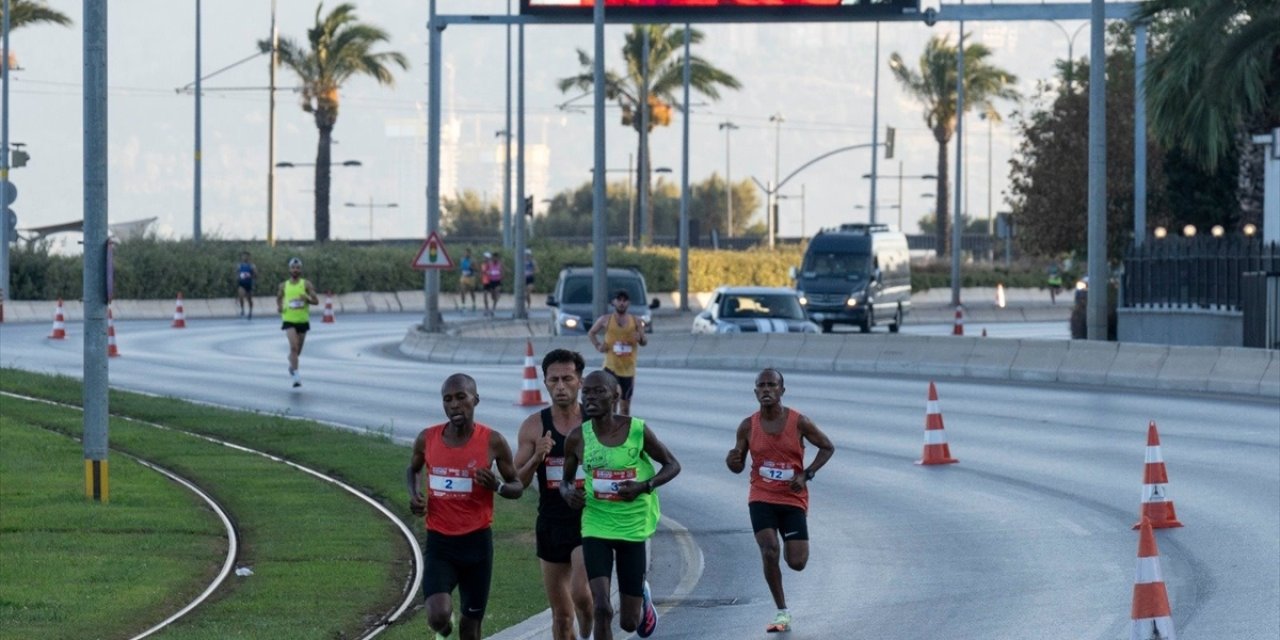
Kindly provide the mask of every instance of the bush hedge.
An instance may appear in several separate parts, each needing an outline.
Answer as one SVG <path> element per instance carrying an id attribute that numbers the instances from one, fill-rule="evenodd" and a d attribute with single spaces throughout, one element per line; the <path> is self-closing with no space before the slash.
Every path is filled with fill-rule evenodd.
<path id="1" fill-rule="evenodd" d="M 169 241 L 149 238 L 122 242 L 114 250 L 115 297 L 121 299 L 167 299 L 180 292 L 188 298 L 218 298 L 234 296 L 240 251 L 248 251 L 259 272 L 256 294 L 272 295 L 277 284 L 288 277 L 287 260 L 295 256 L 303 259 L 305 276 L 322 292 L 399 291 L 422 289 L 423 275 L 409 266 L 419 246 L 407 244 L 368 245 L 333 242 L 320 245 L 293 245 L 214 240 L 197 244 L 189 240 Z M 803 246 L 787 245 L 771 251 L 760 247 L 742 251 L 689 250 L 688 285 L 691 292 L 707 292 L 722 284 L 790 286 L 789 267 L 801 264 Z M 13 289 L 9 298 L 25 300 L 80 299 L 82 288 L 82 256 L 53 255 L 46 246 L 16 247 L 10 254 Z M 679 290 L 679 249 L 667 247 L 644 249 L 609 247 L 608 256 L 610 266 L 638 268 L 645 276 L 650 290 L 658 292 Z M 590 246 L 539 240 L 531 245 L 537 265 L 534 290 L 547 293 L 553 289 L 560 267 L 592 264 L 593 254 Z M 993 287 L 999 282 L 1008 287 L 1045 287 L 1045 274 L 1041 266 L 1017 262 L 1011 268 L 985 263 L 971 263 L 962 268 L 963 287 Z M 950 287 L 950 265 L 945 260 L 913 263 L 912 286 L 914 291 Z M 498 249 L 507 273 L 505 292 L 512 292 L 513 273 L 512 252 L 493 246 L 476 244 L 448 247 L 455 265 L 469 248 L 478 267 L 483 252 Z M 457 292 L 458 272 L 454 269 L 441 271 L 441 291 Z M 1064 274 L 1065 285 L 1072 286 L 1071 274 Z"/>

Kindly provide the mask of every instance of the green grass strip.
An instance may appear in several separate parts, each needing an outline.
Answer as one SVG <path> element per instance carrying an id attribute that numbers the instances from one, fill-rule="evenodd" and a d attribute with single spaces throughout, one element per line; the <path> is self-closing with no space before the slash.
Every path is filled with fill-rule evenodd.
<path id="1" fill-rule="evenodd" d="M 11 638 L 57 638 L 123 637 L 144 621 L 158 622 L 200 594 L 218 571 L 227 549 L 225 529 L 203 501 L 181 486 L 123 456 L 114 456 L 110 468 L 112 480 L 128 489 L 106 505 L 84 499 L 83 447 L 77 441 L 13 418 L 15 413 L 27 414 L 28 404 L 6 398 L 0 422 L 0 502 L 4 506 L 0 527 L 0 636 Z"/>
<path id="2" fill-rule="evenodd" d="M 339 489 L 281 465 L 192 438 L 113 419 L 110 428 L 110 444 L 170 468 L 207 489 L 231 512 L 241 530 L 244 560 L 256 573 L 215 595 L 215 602 L 198 609 L 163 638 L 292 638 L 351 637 L 379 614 L 393 609 L 411 564 L 407 548 L 388 522 L 367 505 Z M 215 437 L 276 455 L 339 478 L 360 489 L 404 519 L 421 541 L 423 523 L 409 512 L 402 480 L 410 449 L 376 433 L 362 434 L 277 415 L 226 410 L 176 400 L 111 390 L 110 413 Z M 515 503 L 499 500 L 495 510 L 495 574 L 485 627 L 486 634 L 510 626 L 545 608 L 537 562 L 532 550 L 536 501 L 532 495 Z M 0 390 L 78 405 L 82 399 L 79 381 L 0 368 Z M 80 413 L 68 413 L 58 427 L 49 407 L 22 409 L 17 402 L 5 398 L 0 411 L 6 418 L 79 434 Z M 379 637 L 391 639 L 421 638 L 426 631 L 424 617 L 417 611 Z M 112 505 L 132 491 L 112 474 Z M 79 463 L 74 490 L 83 493 L 83 471 Z M 210 553 L 210 565 L 221 559 Z M 0 612 L 0 628 L 7 621 Z"/>

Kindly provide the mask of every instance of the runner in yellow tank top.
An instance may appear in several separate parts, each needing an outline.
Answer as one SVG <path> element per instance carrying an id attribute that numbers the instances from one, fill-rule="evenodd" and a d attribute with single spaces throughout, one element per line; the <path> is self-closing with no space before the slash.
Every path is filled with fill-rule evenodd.
<path id="1" fill-rule="evenodd" d="M 310 330 L 309 317 L 309 306 L 319 303 L 314 287 L 310 281 L 302 278 L 302 261 L 295 256 L 289 260 L 290 279 L 279 285 L 276 298 L 278 311 L 282 318 L 282 328 L 285 332 L 289 342 L 290 352 L 288 357 L 289 371 L 294 387 L 301 387 L 300 376 L 298 372 L 300 355 L 305 341 L 306 333 Z"/>
<path id="2" fill-rule="evenodd" d="M 628 313 L 630 301 L 628 291 L 621 289 L 614 293 L 612 303 L 616 312 L 599 317 L 588 332 L 588 337 L 597 351 L 605 354 L 605 370 L 611 372 L 618 379 L 621 389 L 617 409 L 619 414 L 630 415 L 630 404 L 633 393 L 638 347 L 647 345 L 647 338 L 643 321 L 638 317 Z M 597 336 L 603 331 L 603 339 Z"/>

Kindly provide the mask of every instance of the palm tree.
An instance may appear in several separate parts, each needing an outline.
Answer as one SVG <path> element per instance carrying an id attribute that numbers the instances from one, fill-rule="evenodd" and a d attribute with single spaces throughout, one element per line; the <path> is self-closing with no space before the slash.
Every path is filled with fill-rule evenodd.
<path id="1" fill-rule="evenodd" d="M 309 49 L 304 49 L 292 39 L 280 38 L 278 48 L 278 65 L 295 71 L 301 83 L 301 106 L 304 111 L 313 113 L 319 134 L 315 167 L 315 238 L 317 242 L 327 241 L 330 235 L 329 210 L 332 132 L 339 112 L 339 90 L 343 83 L 355 75 L 368 75 L 384 86 L 395 85 L 389 64 L 398 65 L 402 70 L 408 68 L 407 58 L 398 52 L 371 52 L 373 46 L 390 38 L 381 28 L 358 22 L 354 6 L 348 3 L 341 4 L 322 17 L 323 2 L 317 8 L 314 26 L 307 31 Z M 260 51 L 271 52 L 271 40 L 259 40 Z"/>
<path id="2" fill-rule="evenodd" d="M 1156 38 L 1157 50 L 1151 57 L 1146 86 L 1153 136 L 1167 148 L 1179 147 L 1206 170 L 1211 171 L 1243 140 L 1245 155 L 1259 153 L 1242 133 L 1261 132 L 1280 126 L 1280 3 L 1275 0 L 1148 0 L 1141 10 L 1140 17 L 1157 19 L 1157 24 L 1168 36 Z"/>
<path id="3" fill-rule="evenodd" d="M 626 68 L 625 75 L 608 69 L 605 74 L 606 100 L 616 100 L 623 110 L 623 124 L 629 125 L 638 132 L 637 157 L 647 160 L 650 156 L 647 135 L 656 125 L 668 123 L 671 106 L 677 104 L 676 94 L 683 91 L 683 48 L 685 29 L 663 24 L 634 25 L 632 31 L 626 35 L 622 53 Z M 738 89 L 741 85 L 735 77 L 696 55 L 690 55 L 690 89 L 710 99 L 719 100 L 719 87 Z M 594 87 L 593 59 L 584 51 L 578 48 L 578 56 L 582 69 L 578 75 L 559 80 L 558 87 L 562 92 L 574 88 L 590 92 Z M 642 161 L 636 176 L 637 193 L 651 194 L 650 162 Z M 653 208 L 651 199 L 647 199 L 647 204 L 642 214 L 646 222 L 641 243 L 651 243 L 653 231 Z M 644 83 L 643 42 L 646 31 L 649 37 L 648 84 Z M 642 118 L 639 106 L 648 103 L 648 131 L 641 131 Z M 696 29 L 689 29 L 691 46 L 702 42 L 704 34 Z"/>
<path id="4" fill-rule="evenodd" d="M 41 23 L 49 23 L 64 26 L 72 25 L 72 20 L 64 14 L 47 6 L 45 2 L 38 0 L 10 0 L 10 30 L 15 30 L 21 27 Z M 3 6 L 0 4 L 0 17 L 3 17 Z"/>
<path id="5" fill-rule="evenodd" d="M 55 24 L 61 26 L 68 26 L 72 24 L 72 20 L 64 14 L 47 6 L 44 2 L 35 0 L 10 0 L 10 32 L 22 27 L 43 23 Z M 8 60 L 0 64 L 0 75 L 11 65 Z M 0 2 L 0 18 L 3 18 L 3 4 Z"/>
<path id="6" fill-rule="evenodd" d="M 891 71 L 906 91 L 919 100 L 924 108 L 924 119 L 938 144 L 936 201 L 937 243 L 939 257 L 948 254 L 949 227 L 948 206 L 948 143 L 954 134 L 957 120 L 956 85 L 957 47 L 949 42 L 949 36 L 934 36 L 919 59 L 918 69 L 910 69 L 898 53 L 892 53 L 889 62 Z M 997 99 L 1017 100 L 1019 95 L 1014 86 L 1017 82 L 1016 76 L 987 62 L 993 51 L 979 43 L 967 44 L 964 51 L 965 68 L 964 72 L 965 111 L 978 110 L 996 123 L 1002 120 L 993 103 Z"/>

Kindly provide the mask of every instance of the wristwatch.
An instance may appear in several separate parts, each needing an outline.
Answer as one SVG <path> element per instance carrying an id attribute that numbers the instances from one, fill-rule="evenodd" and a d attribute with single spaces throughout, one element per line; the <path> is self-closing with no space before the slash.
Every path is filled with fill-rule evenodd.
<path id="1" fill-rule="evenodd" d="M 816 475 L 814 471 L 810 470 L 806 470 L 804 474 L 806 479 L 806 481 L 812 481 L 815 475 Z"/>

